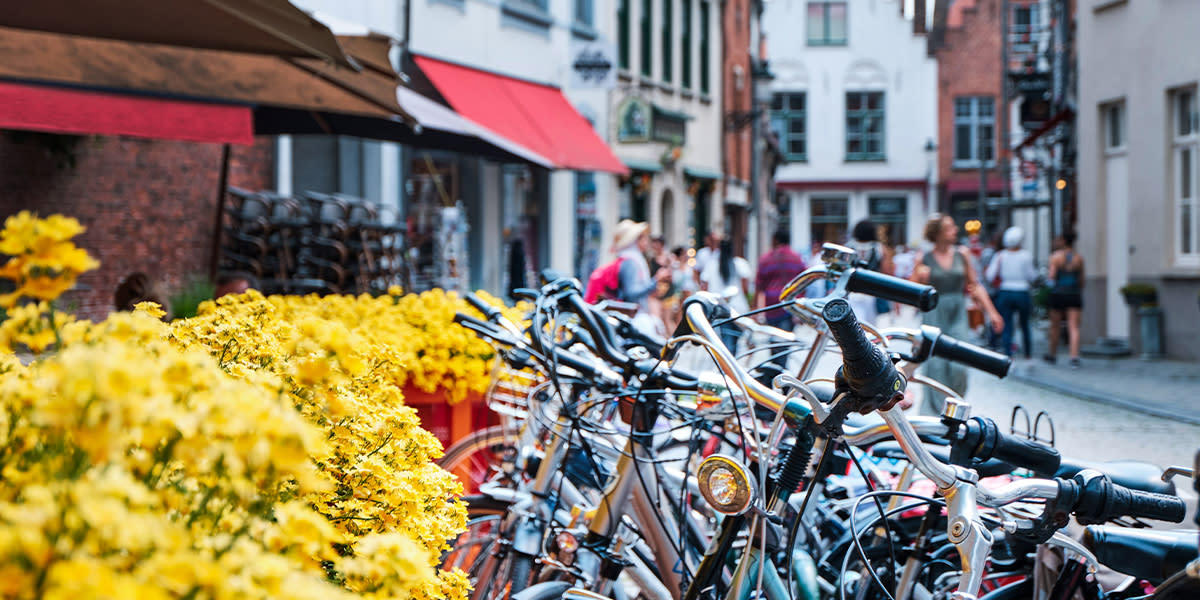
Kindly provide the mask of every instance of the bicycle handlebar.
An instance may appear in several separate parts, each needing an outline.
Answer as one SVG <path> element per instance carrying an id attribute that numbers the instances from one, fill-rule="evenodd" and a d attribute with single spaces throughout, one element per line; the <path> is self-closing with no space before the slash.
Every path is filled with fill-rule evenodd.
<path id="1" fill-rule="evenodd" d="M 1186 515 L 1186 503 L 1179 497 L 1132 489 L 1114 483 L 1105 475 L 1095 470 L 1083 470 L 1070 480 L 1060 480 L 1060 501 L 1069 500 L 1079 522 L 1084 525 L 1100 523 L 1124 516 L 1151 519 L 1177 523 L 1182 522 Z"/>
<path id="2" fill-rule="evenodd" d="M 936 327 L 924 325 L 918 329 L 904 328 L 891 328 L 880 330 L 881 335 L 890 340 L 902 339 L 911 342 L 913 347 L 909 355 L 903 357 L 910 362 L 921 363 L 932 357 L 942 358 L 1004 378 L 1011 367 L 1011 358 L 976 345 L 958 339 L 946 334 Z"/>
<path id="3" fill-rule="evenodd" d="M 971 458 L 982 462 L 993 458 L 1016 466 L 1026 468 L 1041 476 L 1052 476 L 1058 471 L 1061 461 L 1061 457 L 1056 449 L 1041 444 L 1029 439 L 1002 432 L 993 420 L 985 417 L 975 417 L 963 424 L 961 435 L 956 442 L 964 445 L 968 450 Z"/>
<path id="4" fill-rule="evenodd" d="M 488 303 L 472 292 L 465 292 L 463 297 L 471 306 L 484 315 L 487 320 L 492 321 L 499 319 L 502 314 L 500 310 Z"/>
<path id="5" fill-rule="evenodd" d="M 1012 364 L 1012 359 L 1004 355 L 976 345 L 963 341 L 942 333 L 933 344 L 931 348 L 932 356 L 954 361 L 969 367 L 984 371 L 1002 378 L 1006 376 Z"/>
<path id="6" fill-rule="evenodd" d="M 846 290 L 850 292 L 860 292 L 883 299 L 916 307 L 924 313 L 932 310 L 938 305 L 938 294 L 935 288 L 883 273 L 857 268 L 849 272 Z"/>
<path id="7" fill-rule="evenodd" d="M 840 379 L 844 379 L 846 388 L 865 403 L 857 410 L 865 414 L 879 408 L 887 409 L 902 398 L 907 383 L 886 355 L 867 339 L 849 303 L 845 299 L 837 298 L 826 303 L 822 315 L 833 337 L 842 350 L 843 365 L 839 371 Z"/>

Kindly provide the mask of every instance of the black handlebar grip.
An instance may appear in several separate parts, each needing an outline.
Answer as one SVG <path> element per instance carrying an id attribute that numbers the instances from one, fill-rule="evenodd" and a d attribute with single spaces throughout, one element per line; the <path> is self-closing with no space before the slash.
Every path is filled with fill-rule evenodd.
<path id="1" fill-rule="evenodd" d="M 604 319 L 595 312 L 594 308 L 583 300 L 582 296 L 577 293 L 573 293 L 562 297 L 562 307 L 579 317 L 580 322 L 585 330 L 590 334 L 595 344 L 595 348 L 602 357 L 612 363 L 623 366 L 629 363 L 629 357 L 613 344 L 613 332 Z"/>
<path id="2" fill-rule="evenodd" d="M 1018 467 L 1026 468 L 1041 476 L 1053 477 L 1061 463 L 1061 457 L 1057 450 L 1026 438 L 1000 433 L 992 452 L 991 457 Z"/>
<path id="3" fill-rule="evenodd" d="M 540 294 L 537 289 L 529 288 L 516 288 L 510 291 L 510 296 L 517 300 L 523 300 L 532 302 L 536 300 Z"/>
<path id="4" fill-rule="evenodd" d="M 1107 476 L 1097 471 L 1085 469 L 1076 474 L 1066 485 L 1074 486 L 1077 491 L 1078 497 L 1073 508 L 1077 519 L 1083 525 L 1099 523 L 1125 516 L 1179 523 L 1186 517 L 1186 505 L 1180 497 L 1136 490 L 1112 483 Z M 1060 491 L 1064 484 L 1060 484 Z"/>
<path id="5" fill-rule="evenodd" d="M 466 292 L 463 297 L 469 304 L 481 313 L 490 321 L 495 321 L 501 314 L 500 310 L 488 303 L 472 292 Z"/>
<path id="6" fill-rule="evenodd" d="M 564 278 L 564 275 L 558 271 L 550 268 L 545 268 L 540 271 L 539 275 L 542 286 Z"/>
<path id="7" fill-rule="evenodd" d="M 842 350 L 843 362 L 841 373 L 849 390 L 861 398 L 885 402 L 896 399 L 906 389 L 904 380 L 884 353 L 867 340 L 850 305 L 845 299 L 837 298 L 827 302 L 823 309 L 822 316 L 829 328 L 831 334 Z M 870 406 L 866 405 L 861 409 L 869 412 Z"/>
<path id="8" fill-rule="evenodd" d="M 1012 364 L 1012 359 L 1004 355 L 976 345 L 954 338 L 943 333 L 937 338 L 931 351 L 932 356 L 939 357 L 990 373 L 1002 378 L 1006 376 Z"/>
<path id="9" fill-rule="evenodd" d="M 456 312 L 452 322 L 474 330 L 495 331 L 496 327 L 490 323 L 481 320 L 475 317 L 460 312 Z"/>
<path id="10" fill-rule="evenodd" d="M 568 367 L 577 371 L 586 378 L 595 381 L 599 379 L 599 372 L 595 364 L 567 350 L 557 347 L 553 350 L 556 362 L 560 365 Z"/>
<path id="11" fill-rule="evenodd" d="M 862 360 L 873 354 L 874 345 L 869 342 L 861 328 L 859 322 L 850 305 L 846 300 L 839 298 L 828 301 L 822 310 L 822 317 L 826 322 L 833 337 L 842 350 L 844 363 Z"/>
<path id="12" fill-rule="evenodd" d="M 1122 513 L 1132 517 L 1150 519 L 1176 523 L 1182 522 L 1186 515 L 1186 503 L 1179 497 L 1127 488 L 1114 484 L 1115 494 L 1119 497 L 1124 495 L 1129 498 L 1125 501 L 1129 507 Z"/>
<path id="13" fill-rule="evenodd" d="M 916 307 L 925 312 L 932 311 L 938 304 L 938 295 L 936 289 L 928 285 L 920 284 L 887 274 L 857 268 L 850 276 L 847 282 L 846 290 L 852 292 L 858 292 Z"/>

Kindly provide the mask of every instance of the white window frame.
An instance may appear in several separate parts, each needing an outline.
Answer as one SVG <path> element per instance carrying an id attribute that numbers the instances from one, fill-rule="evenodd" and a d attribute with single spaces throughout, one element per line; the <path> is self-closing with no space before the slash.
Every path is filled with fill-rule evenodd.
<path id="1" fill-rule="evenodd" d="M 1125 152 L 1128 138 L 1127 113 L 1124 101 L 1110 103 L 1102 106 L 1103 125 L 1102 130 L 1103 137 L 1102 141 L 1106 156 Z M 1119 135 L 1115 144 L 1113 140 L 1114 131 Z M 1114 117 L 1117 127 L 1113 127 Z"/>
<path id="2" fill-rule="evenodd" d="M 1172 214 L 1178 225 L 1175 229 L 1176 240 L 1174 244 L 1177 265 L 1183 266 L 1200 266 L 1200 96 L 1196 86 L 1174 89 L 1169 95 L 1170 107 L 1170 136 L 1172 149 L 1169 170 L 1169 187 L 1174 207 Z M 1190 238 L 1190 249 L 1184 249 L 1185 226 Z M 1188 181 L 1182 181 L 1185 168 L 1188 175 Z M 1182 101 L 1185 97 L 1190 100 L 1186 106 Z"/>
<path id="3" fill-rule="evenodd" d="M 980 135 L 984 126 L 991 126 L 991 138 L 988 148 L 990 158 L 985 161 L 985 166 L 989 168 L 994 167 L 996 163 L 997 143 L 996 108 L 995 98 L 991 96 L 959 96 L 954 99 L 953 135 L 954 139 L 952 168 L 963 168 L 978 169 L 981 165 L 981 158 Z M 969 158 L 960 158 L 957 153 L 959 140 L 958 135 L 958 128 L 961 124 L 969 127 L 970 153 Z M 970 107 L 969 114 L 960 116 L 958 112 L 958 105 L 962 101 L 967 101 Z M 987 116 L 983 116 L 981 108 L 985 101 L 991 103 L 991 113 Z"/>

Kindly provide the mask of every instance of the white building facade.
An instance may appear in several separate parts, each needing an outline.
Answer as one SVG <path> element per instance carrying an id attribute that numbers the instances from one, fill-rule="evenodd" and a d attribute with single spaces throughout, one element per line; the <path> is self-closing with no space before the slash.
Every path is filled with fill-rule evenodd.
<path id="1" fill-rule="evenodd" d="M 1079 250 L 1087 262 L 1082 332 L 1087 340 L 1101 336 L 1132 339 L 1135 350 L 1141 344 L 1139 326 L 1120 294 L 1120 288 L 1133 281 L 1155 285 L 1164 320 L 1165 351 L 1168 356 L 1200 360 L 1200 321 L 1197 317 L 1200 268 L 1200 111 L 1198 104 L 1200 77 L 1200 42 L 1195 25 L 1200 22 L 1200 2 L 1142 2 L 1122 0 L 1082 0 L 1077 11 L 1079 78 L 1078 143 Z"/>
<path id="2" fill-rule="evenodd" d="M 869 218 L 883 228 L 888 244 L 918 243 L 926 216 L 937 205 L 931 186 L 937 175 L 931 149 L 937 137 L 937 62 L 927 55 L 925 35 L 915 34 L 912 15 L 905 15 L 902 0 L 830 1 L 809 0 L 801 2 L 767 3 L 762 28 L 770 44 L 770 64 L 775 76 L 770 119 L 787 163 L 776 171 L 776 188 L 788 204 L 792 246 L 803 252 L 823 242 L 844 242 L 856 222 Z"/>
<path id="3" fill-rule="evenodd" d="M 601 222 L 615 222 L 616 176 L 605 173 L 559 169 L 550 171 L 527 165 L 506 164 L 462 154 L 354 140 L 337 140 L 338 145 L 356 147 L 348 158 L 343 150 L 339 155 L 342 190 L 396 206 L 402 214 L 414 212 L 414 203 L 434 194 L 462 205 L 467 229 L 469 286 L 498 292 L 532 283 L 532 274 L 544 266 L 569 274 L 587 273 L 600 257 Z M 573 110 L 587 119 L 602 140 L 609 129 L 609 90 L 591 85 L 583 88 L 571 74 L 579 44 L 608 45 L 612 57 L 612 0 L 504 0 L 493 2 L 458 0 L 428 0 L 341 2 L 334 0 L 296 0 L 303 9 L 361 24 L 405 42 L 406 54 L 399 67 L 414 78 L 413 89 L 429 94 L 417 85 L 438 80 L 431 74 L 423 79 L 421 64 L 444 64 L 478 71 L 502 80 L 560 89 Z M 559 132 L 547 130 L 531 134 L 552 140 Z M 529 106 L 508 106 L 517 112 L 531 113 Z M 538 123 L 541 115 L 525 114 L 528 123 Z M 350 180 L 361 178 L 363 183 L 346 185 L 347 172 Z M 442 94 L 453 107 L 454 99 Z"/>
<path id="4" fill-rule="evenodd" d="M 618 61 L 618 85 L 610 100 L 609 138 L 616 154 L 631 170 L 630 177 L 622 179 L 613 216 L 605 221 L 606 228 L 622 217 L 650 223 L 653 234 L 662 235 L 667 246 L 695 246 L 710 229 L 724 227 L 721 176 L 722 119 L 721 94 L 721 2 L 714 0 L 615 0 L 614 11 L 604 17 L 615 33 Z"/>

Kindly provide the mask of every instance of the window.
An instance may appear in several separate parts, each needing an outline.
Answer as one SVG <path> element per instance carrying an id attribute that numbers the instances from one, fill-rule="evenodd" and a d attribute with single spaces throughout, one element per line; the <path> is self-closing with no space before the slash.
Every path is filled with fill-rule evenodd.
<path id="1" fill-rule="evenodd" d="M 982 165 L 993 166 L 995 162 L 994 148 L 995 144 L 995 122 L 994 99 L 990 97 L 961 97 L 955 99 L 954 136 L 954 146 L 955 150 L 953 166 L 957 168 L 977 168 Z"/>
<path id="2" fill-rule="evenodd" d="M 642 0 L 641 4 L 640 25 L 640 72 L 643 77 L 652 77 L 652 35 L 651 20 L 652 0 Z"/>
<path id="3" fill-rule="evenodd" d="M 524 25 L 542 29 L 547 28 L 554 22 L 548 10 L 548 0 L 503 0 L 502 11 L 505 17 L 514 19 Z"/>
<path id="4" fill-rule="evenodd" d="M 689 89 L 693 86 L 692 71 L 692 7 L 694 0 L 682 0 L 681 31 L 681 81 L 683 88 Z"/>
<path id="5" fill-rule="evenodd" d="M 846 96 L 846 161 L 868 161 L 885 159 L 884 140 L 885 113 L 883 92 L 849 92 Z"/>
<path id="6" fill-rule="evenodd" d="M 325 135 L 296 135 L 291 137 L 292 149 L 292 189 L 297 193 L 308 191 L 324 193 L 343 193 L 355 196 L 364 196 L 364 176 L 362 170 L 365 142 L 357 138 Z"/>
<path id="7" fill-rule="evenodd" d="M 808 3 L 807 24 L 807 39 L 809 45 L 816 46 L 847 45 L 847 1 L 811 0 Z"/>
<path id="8" fill-rule="evenodd" d="M 804 92 L 775 94 L 772 100 L 771 109 L 771 124 L 788 161 L 806 161 L 806 97 Z"/>
<path id="9" fill-rule="evenodd" d="M 1116 103 L 1108 106 L 1103 109 L 1104 116 L 1105 146 L 1106 150 L 1116 150 L 1123 149 L 1125 145 L 1124 122 L 1125 111 L 1123 103 Z"/>
<path id="10" fill-rule="evenodd" d="M 1175 91 L 1171 102 L 1173 142 L 1172 187 L 1179 213 L 1178 250 L 1181 255 L 1200 260 L 1200 213 L 1198 209 L 1200 164 L 1200 114 L 1197 107 L 1197 88 Z"/>
<path id="11" fill-rule="evenodd" d="M 662 79 L 666 82 L 671 82 L 673 78 L 672 60 L 673 36 L 673 0 L 662 0 L 662 25 L 661 29 L 662 69 Z"/>
<path id="12" fill-rule="evenodd" d="M 901 196 L 874 196 L 869 198 L 869 218 L 882 230 L 881 242 L 889 246 L 903 243 L 907 243 L 907 197 Z"/>
<path id="13" fill-rule="evenodd" d="M 700 0 L 699 46 L 700 92 L 703 94 L 708 94 L 710 90 L 710 42 L 709 38 L 710 22 L 710 12 L 711 4 L 706 0 Z"/>
<path id="14" fill-rule="evenodd" d="M 626 70 L 630 69 L 630 20 L 629 9 L 631 0 L 619 0 L 617 17 L 618 23 L 618 60 L 619 68 Z"/>
<path id="15" fill-rule="evenodd" d="M 827 242 L 842 244 L 847 241 L 848 221 L 848 199 L 843 197 L 810 198 L 811 213 L 810 224 L 811 243 L 817 247 L 821 244 Z"/>
<path id="16" fill-rule="evenodd" d="M 593 0 L 574 0 L 574 24 L 578 27 L 589 30 L 594 27 L 594 17 Z"/>

